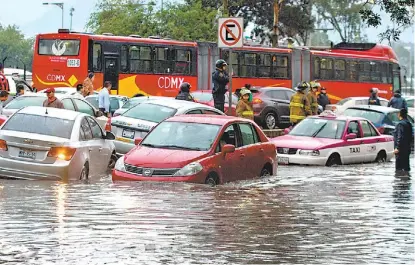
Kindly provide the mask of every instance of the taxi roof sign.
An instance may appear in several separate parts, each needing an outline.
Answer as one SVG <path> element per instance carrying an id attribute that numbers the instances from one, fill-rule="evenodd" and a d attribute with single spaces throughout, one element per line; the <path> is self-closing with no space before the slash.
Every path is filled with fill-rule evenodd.
<path id="1" fill-rule="evenodd" d="M 318 116 L 325 117 L 337 117 L 337 116 L 333 111 L 329 110 L 325 110 Z"/>

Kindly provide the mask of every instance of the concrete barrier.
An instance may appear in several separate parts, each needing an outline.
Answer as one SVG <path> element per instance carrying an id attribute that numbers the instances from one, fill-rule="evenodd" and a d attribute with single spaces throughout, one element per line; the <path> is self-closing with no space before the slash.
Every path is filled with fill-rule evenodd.
<path id="1" fill-rule="evenodd" d="M 263 131 L 268 138 L 272 138 L 284 135 L 284 130 L 282 129 L 263 129 Z"/>

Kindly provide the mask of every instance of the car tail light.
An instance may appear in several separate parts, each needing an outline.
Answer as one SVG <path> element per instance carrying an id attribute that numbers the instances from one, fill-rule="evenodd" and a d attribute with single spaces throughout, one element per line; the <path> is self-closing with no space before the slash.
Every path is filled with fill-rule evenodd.
<path id="1" fill-rule="evenodd" d="M 107 123 L 106 121 L 105 128 L 104 127 L 105 131 L 111 131 L 111 118 L 108 118 Z"/>
<path id="2" fill-rule="evenodd" d="M 7 144 L 5 140 L 0 140 L 0 150 L 5 151 L 9 150 L 8 149 L 8 148 Z"/>
<path id="3" fill-rule="evenodd" d="M 66 147 L 51 147 L 48 153 L 48 157 L 54 157 L 59 159 L 68 161 L 71 160 L 76 151 L 76 148 Z"/>
<path id="4" fill-rule="evenodd" d="M 253 100 L 253 104 L 260 104 L 264 102 L 259 98 L 254 98 Z"/>
<path id="5" fill-rule="evenodd" d="M 378 131 L 382 134 L 384 134 L 385 130 L 386 129 L 382 126 L 378 128 Z"/>

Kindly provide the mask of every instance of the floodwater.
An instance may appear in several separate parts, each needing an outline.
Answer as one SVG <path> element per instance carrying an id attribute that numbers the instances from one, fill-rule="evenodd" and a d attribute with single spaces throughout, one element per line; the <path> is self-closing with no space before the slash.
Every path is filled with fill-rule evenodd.
<path id="1" fill-rule="evenodd" d="M 161 183 L 112 183 L 109 177 L 90 183 L 68 183 L 0 180 L 0 264 L 228 264 L 414 264 L 414 180 L 406 177 L 394 177 L 394 163 L 346 166 L 334 168 L 316 167 L 280 167 L 277 176 L 265 179 L 229 184 L 213 188 L 202 185 Z"/>

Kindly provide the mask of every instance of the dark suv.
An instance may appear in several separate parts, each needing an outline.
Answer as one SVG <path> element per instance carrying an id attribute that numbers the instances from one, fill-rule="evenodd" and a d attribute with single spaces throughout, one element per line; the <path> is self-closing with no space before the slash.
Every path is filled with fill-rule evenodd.
<path id="1" fill-rule="evenodd" d="M 261 88 L 252 88 L 251 91 L 253 94 L 253 100 L 254 116 L 255 122 L 261 126 L 266 129 L 273 129 L 276 127 L 288 127 L 290 123 L 290 112 L 289 107 L 291 96 L 296 92 L 290 88 L 282 87 L 263 87 Z"/>

